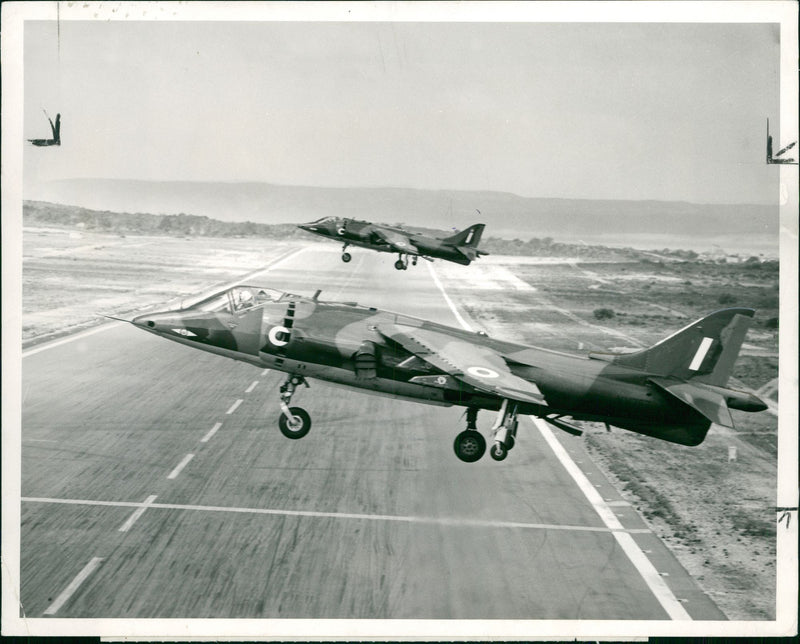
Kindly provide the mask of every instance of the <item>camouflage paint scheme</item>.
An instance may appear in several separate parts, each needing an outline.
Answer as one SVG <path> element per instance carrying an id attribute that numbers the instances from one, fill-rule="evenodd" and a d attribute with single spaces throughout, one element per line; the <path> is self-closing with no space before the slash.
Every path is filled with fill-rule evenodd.
<path id="1" fill-rule="evenodd" d="M 310 417 L 302 410 L 286 407 L 296 386 L 309 377 L 382 395 L 431 404 L 465 406 L 469 409 L 467 430 L 462 433 L 479 441 L 474 422 L 478 409 L 498 410 L 493 457 L 501 461 L 514 442 L 517 414 L 535 415 L 572 434 L 580 430 L 565 419 L 598 421 L 683 445 L 697 445 L 703 441 L 711 422 L 732 426 L 729 408 L 751 411 L 763 411 L 767 406 L 752 394 L 725 388 L 754 311 L 742 308 L 724 309 L 705 317 L 646 350 L 628 354 L 576 356 L 518 344 L 404 315 L 344 302 L 327 302 L 255 286 L 238 286 L 216 294 L 186 308 L 143 315 L 132 320 L 133 325 L 164 338 L 202 350 L 289 374 L 288 395 L 282 388 L 282 409 L 291 423 L 301 411 L 310 425 Z M 486 448 L 479 445 L 467 457 L 459 451 L 458 438 L 455 451 L 462 460 L 477 460 Z"/>
<path id="2" fill-rule="evenodd" d="M 407 256 L 412 257 L 412 262 L 416 265 L 417 257 L 442 259 L 464 265 L 488 253 L 477 248 L 485 225 L 476 224 L 456 234 L 442 238 L 432 237 L 388 226 L 352 219 L 332 217 L 325 217 L 311 223 L 298 225 L 303 230 L 343 243 L 343 261 L 349 262 L 351 258 L 346 250 L 349 245 L 357 246 L 381 252 L 398 253 L 400 257 L 394 266 L 399 270 L 407 269 Z"/>

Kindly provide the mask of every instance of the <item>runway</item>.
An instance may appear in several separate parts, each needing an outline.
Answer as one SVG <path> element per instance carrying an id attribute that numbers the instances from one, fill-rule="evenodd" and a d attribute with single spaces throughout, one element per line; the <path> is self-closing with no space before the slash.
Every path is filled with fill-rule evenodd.
<path id="1" fill-rule="evenodd" d="M 278 388 L 285 375 L 172 344 L 120 322 L 95 332 L 37 348 L 23 356 L 22 453 L 21 604 L 26 617 L 141 618 L 344 618 L 359 619 L 724 620 L 723 615 L 588 459 L 579 438 L 558 435 L 555 447 L 528 418 L 521 423 L 517 445 L 504 462 L 460 463 L 451 449 L 454 437 L 464 426 L 462 408 L 441 408 L 373 396 L 313 381 L 292 400 L 311 413 L 313 425 L 308 437 L 292 442 L 278 433 Z M 393 256 L 358 250 L 348 265 L 334 246 L 308 245 L 247 282 L 308 295 L 321 288 L 320 299 L 353 301 L 458 326 L 459 302 L 445 297 L 449 284 L 424 262 L 403 272 L 393 269 Z M 559 446 L 585 480 L 582 488 L 555 451 Z M 487 432 L 494 417 L 483 411 L 478 427 Z"/>

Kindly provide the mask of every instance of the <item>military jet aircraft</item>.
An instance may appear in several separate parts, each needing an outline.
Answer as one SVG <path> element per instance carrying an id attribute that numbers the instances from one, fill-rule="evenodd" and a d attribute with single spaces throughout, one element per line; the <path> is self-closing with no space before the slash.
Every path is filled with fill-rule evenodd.
<path id="1" fill-rule="evenodd" d="M 416 265 L 418 256 L 430 260 L 438 258 L 465 265 L 483 255 L 489 255 L 486 251 L 477 249 L 485 224 L 476 224 L 451 236 L 443 238 L 432 237 L 388 226 L 352 219 L 332 217 L 322 218 L 311 223 L 297 225 L 304 230 L 343 243 L 342 262 L 349 262 L 352 258 L 347 249 L 350 245 L 362 247 L 381 252 L 398 253 L 399 258 L 394 265 L 397 270 L 407 270 L 409 256 L 412 264 Z"/>
<path id="2" fill-rule="evenodd" d="M 769 119 L 767 119 L 767 133 L 766 156 L 766 164 L 795 164 L 799 163 L 792 158 L 783 158 L 782 155 L 796 145 L 797 141 L 791 143 L 773 155 L 773 140 L 769 132 Z"/>
<path id="3" fill-rule="evenodd" d="M 648 349 L 628 354 L 593 354 L 577 356 L 521 345 L 405 315 L 349 303 L 320 301 L 318 292 L 309 298 L 256 286 L 235 286 L 185 308 L 142 315 L 130 321 L 135 326 L 166 339 L 257 366 L 287 373 L 280 391 L 279 429 L 287 438 L 298 439 L 310 432 L 311 418 L 303 408 L 289 406 L 297 388 L 313 378 L 382 395 L 436 405 L 466 407 L 466 429 L 455 436 L 454 451 L 463 462 L 475 462 L 486 452 L 486 439 L 476 428 L 477 413 L 483 409 L 497 412 L 492 431 L 491 458 L 502 461 L 515 443 L 519 414 L 535 415 L 570 434 L 582 433 L 574 421 L 598 421 L 690 447 L 702 443 L 712 422 L 733 427 L 730 409 L 756 412 L 766 409 L 764 402 L 753 394 L 725 387 L 754 312 L 745 308 L 723 309 L 691 324 Z"/>
<path id="4" fill-rule="evenodd" d="M 57 146 L 61 146 L 60 133 L 60 129 L 61 119 L 60 114 L 56 115 L 55 125 L 46 112 L 45 112 L 51 127 L 52 137 L 51 139 L 28 139 L 29 142 L 38 147 Z"/>

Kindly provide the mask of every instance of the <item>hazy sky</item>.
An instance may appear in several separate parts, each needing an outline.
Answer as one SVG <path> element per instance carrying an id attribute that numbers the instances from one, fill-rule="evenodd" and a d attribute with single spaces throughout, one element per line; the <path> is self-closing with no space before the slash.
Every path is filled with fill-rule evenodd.
<path id="1" fill-rule="evenodd" d="M 776 203 L 776 169 L 764 165 L 765 119 L 770 116 L 777 135 L 779 80 L 779 26 L 771 24 L 672 24 L 309 22 L 59 21 L 26 22 L 24 34 L 24 137 L 48 137 L 49 127 L 41 109 L 62 114 L 62 147 L 24 149 L 24 183 L 76 177 L 182 180 L 252 181 L 323 186 L 384 186 L 505 191 L 535 197 L 685 200 L 710 203 Z"/>

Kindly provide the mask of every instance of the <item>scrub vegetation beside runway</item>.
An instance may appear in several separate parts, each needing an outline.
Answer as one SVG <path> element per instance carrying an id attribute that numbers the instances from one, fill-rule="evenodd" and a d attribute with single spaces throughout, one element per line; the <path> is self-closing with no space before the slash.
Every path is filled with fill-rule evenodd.
<path id="1" fill-rule="evenodd" d="M 579 257 L 488 256 L 466 268 L 437 262 L 434 269 L 463 312 L 491 335 L 573 353 L 641 348 L 649 345 L 715 309 L 733 305 L 758 309 L 734 374 L 739 387 L 752 389 L 776 404 L 778 263 L 754 260 L 735 263 L 673 255 L 623 253 L 589 248 Z M 714 427 L 703 445 L 691 449 L 626 432 L 588 425 L 584 438 L 560 437 L 563 441 L 584 440 L 595 459 L 730 619 L 769 619 L 774 617 L 775 584 L 775 512 L 777 416 L 772 413 L 748 414 L 733 412 L 737 430 Z M 124 234 L 54 226 L 25 229 L 23 241 L 23 342 L 27 345 L 99 323 L 101 312 L 124 317 L 235 280 L 281 256 L 299 240 L 278 241 L 256 237 L 223 238 Z M 595 313 L 606 308 L 614 315 Z"/>

